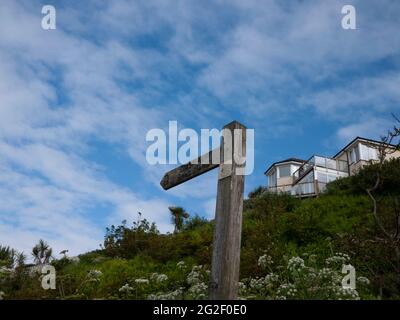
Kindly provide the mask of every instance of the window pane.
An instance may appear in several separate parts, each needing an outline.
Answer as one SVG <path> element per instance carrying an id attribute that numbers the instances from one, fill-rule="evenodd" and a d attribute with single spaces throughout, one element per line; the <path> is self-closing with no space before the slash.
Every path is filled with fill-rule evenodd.
<path id="1" fill-rule="evenodd" d="M 281 179 L 282 177 L 286 177 L 290 176 L 290 165 L 284 165 L 286 166 L 281 166 L 279 169 Z"/>
<path id="2" fill-rule="evenodd" d="M 317 180 L 320 182 L 326 183 L 327 181 L 327 174 L 325 173 L 318 172 L 317 175 Z"/>
<path id="3" fill-rule="evenodd" d="M 359 161 L 360 159 L 360 151 L 358 146 L 356 146 L 355 149 L 355 155 L 356 161 Z"/>
<path id="4" fill-rule="evenodd" d="M 269 176 L 269 186 L 271 187 L 275 187 L 276 185 L 276 173 L 275 168 Z"/>
<path id="5" fill-rule="evenodd" d="M 378 160 L 379 159 L 378 154 L 378 150 L 374 148 L 370 148 L 370 159 L 374 160 Z"/>
<path id="6" fill-rule="evenodd" d="M 360 144 L 360 159 L 365 160 L 369 160 L 369 149 L 366 145 Z"/>
<path id="7" fill-rule="evenodd" d="M 354 149 L 353 147 L 350 151 L 350 163 L 352 163 L 356 162 L 356 158 Z"/>

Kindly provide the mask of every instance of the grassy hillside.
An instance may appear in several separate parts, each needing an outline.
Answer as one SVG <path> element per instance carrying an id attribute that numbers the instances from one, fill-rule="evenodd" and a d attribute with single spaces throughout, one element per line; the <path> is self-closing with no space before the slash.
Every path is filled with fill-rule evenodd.
<path id="1" fill-rule="evenodd" d="M 240 298 L 247 299 L 400 299 L 400 264 L 399 241 L 386 235 L 378 225 L 372 213 L 372 201 L 364 190 L 374 183 L 377 168 L 371 165 L 356 176 L 335 181 L 329 185 L 327 193 L 317 198 L 300 200 L 289 196 L 270 194 L 261 187 L 251 192 L 244 205 L 241 262 Z M 112 226 L 105 231 L 104 248 L 72 259 L 67 257 L 51 261 L 57 271 L 57 289 L 44 291 L 41 287 L 38 273 L 28 274 L 22 263 L 9 260 L 11 253 L 0 247 L 0 290 L 4 298 L 121 299 L 206 299 L 212 244 L 213 223 L 194 216 L 185 222 L 179 232 L 165 235 L 159 233 L 156 226 L 145 220 L 130 225 L 124 221 L 120 226 Z M 396 215 L 399 211 L 398 202 L 400 191 L 400 160 L 394 160 L 384 164 L 380 185 L 375 194 L 378 204 L 379 221 L 389 234 L 396 233 Z M 342 267 L 349 264 L 355 268 L 357 289 L 343 289 L 341 283 L 343 278 Z"/>

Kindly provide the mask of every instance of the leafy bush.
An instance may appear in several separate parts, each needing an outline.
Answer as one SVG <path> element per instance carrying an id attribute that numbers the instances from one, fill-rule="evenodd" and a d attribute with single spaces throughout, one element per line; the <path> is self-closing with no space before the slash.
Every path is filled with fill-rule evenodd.
<path id="1" fill-rule="evenodd" d="M 375 298 L 398 299 L 400 295 L 400 250 L 398 242 L 391 241 L 383 236 L 371 214 L 372 204 L 364 189 L 372 183 L 376 166 L 370 166 L 360 171 L 358 175 L 328 183 L 328 192 L 317 198 L 299 200 L 288 195 L 271 194 L 263 186 L 253 191 L 244 203 L 240 279 L 240 298 L 251 299 L 368 299 Z M 121 225 L 107 228 L 103 248 L 73 258 L 65 257 L 51 262 L 57 269 L 57 290 L 44 291 L 40 285 L 40 275 L 28 272 L 29 267 L 17 268 L 15 252 L 10 248 L 0 247 L 0 279 L 1 297 L 8 299 L 176 299 L 202 299 L 206 297 L 212 249 L 213 223 L 197 216 L 188 219 L 172 234 L 160 234 L 155 224 L 140 219 L 129 226 L 125 220 Z M 398 197 L 400 184 L 399 159 L 385 162 L 382 168 L 382 182 L 377 191 L 382 222 L 392 233 L 395 220 L 395 201 Z M 358 280 L 357 290 L 343 290 L 338 279 L 342 279 L 341 265 L 350 261 L 355 266 Z"/>
<path id="2" fill-rule="evenodd" d="M 365 194 L 367 188 L 371 188 L 376 182 L 377 172 L 379 168 L 379 164 L 375 163 L 364 167 L 355 175 L 348 177 L 335 180 L 327 184 L 327 194 Z M 395 194 L 400 195 L 400 158 L 394 158 L 384 162 L 381 171 L 381 180 L 377 192 L 381 195 Z"/>

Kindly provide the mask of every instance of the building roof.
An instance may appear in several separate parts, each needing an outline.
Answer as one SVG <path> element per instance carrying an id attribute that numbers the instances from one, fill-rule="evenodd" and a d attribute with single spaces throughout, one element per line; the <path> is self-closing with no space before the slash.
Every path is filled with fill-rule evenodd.
<path id="1" fill-rule="evenodd" d="M 295 158 L 289 158 L 287 159 L 275 162 L 268 167 L 268 169 L 263 173 L 266 174 L 267 174 L 269 170 L 273 168 L 275 165 L 282 164 L 290 162 L 305 163 L 306 161 L 301 159 Z"/>
<path id="2" fill-rule="evenodd" d="M 358 136 L 351 141 L 344 147 L 332 157 L 335 158 L 341 154 L 343 152 L 355 142 L 358 140 L 360 140 L 376 144 L 382 144 L 382 141 L 375 140 L 361 137 L 359 136 Z M 389 147 L 393 147 L 396 148 L 396 145 L 390 144 L 388 144 Z"/>

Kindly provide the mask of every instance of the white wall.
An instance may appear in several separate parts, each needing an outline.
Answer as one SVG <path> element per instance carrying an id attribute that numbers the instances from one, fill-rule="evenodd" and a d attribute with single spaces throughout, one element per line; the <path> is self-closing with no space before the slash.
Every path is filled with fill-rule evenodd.
<path id="1" fill-rule="evenodd" d="M 360 156 L 360 160 L 367 160 L 365 161 L 372 160 L 377 160 L 378 158 L 378 151 L 377 149 L 370 146 L 366 145 L 362 143 L 359 143 Z"/>

